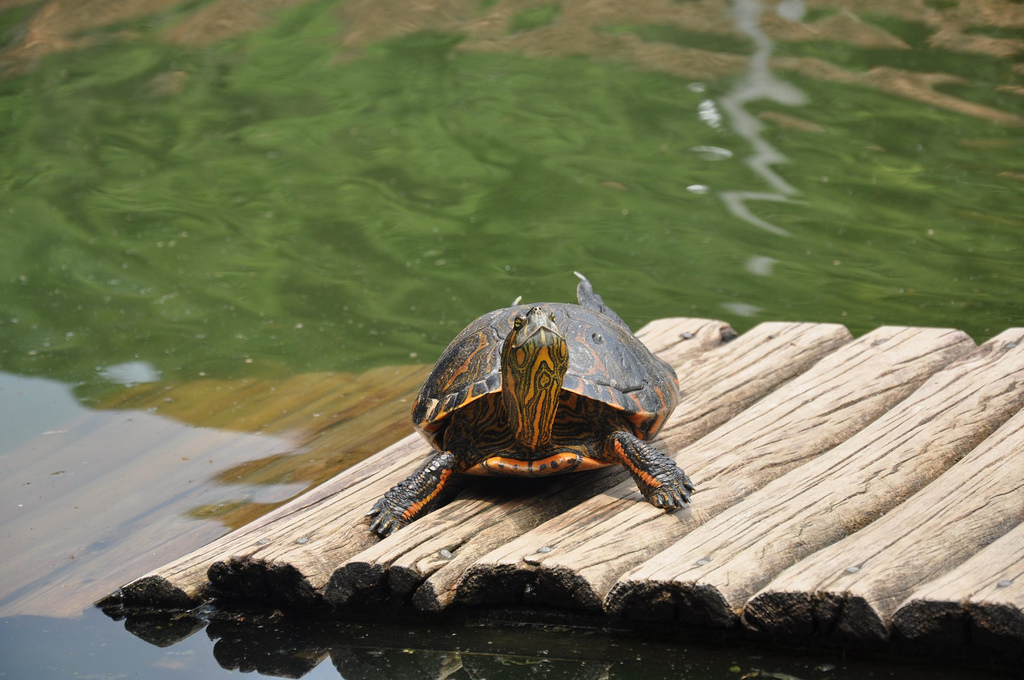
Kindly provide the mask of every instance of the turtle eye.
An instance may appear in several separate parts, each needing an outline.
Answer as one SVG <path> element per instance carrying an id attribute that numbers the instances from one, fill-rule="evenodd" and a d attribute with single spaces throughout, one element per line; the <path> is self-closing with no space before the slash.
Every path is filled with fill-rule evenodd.
<path id="1" fill-rule="evenodd" d="M 526 321 L 524 317 L 520 315 L 515 318 L 513 326 L 516 330 L 520 329 L 524 326 Z"/>

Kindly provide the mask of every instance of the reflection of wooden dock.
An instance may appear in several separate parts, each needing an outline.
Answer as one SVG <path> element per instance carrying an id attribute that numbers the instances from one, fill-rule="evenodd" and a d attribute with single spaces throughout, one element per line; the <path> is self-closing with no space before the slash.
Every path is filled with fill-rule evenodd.
<path id="1" fill-rule="evenodd" d="M 426 366 L 379 367 L 361 374 L 311 373 L 280 379 L 201 380 L 142 384 L 110 392 L 95 410 L 56 407 L 49 429 L 0 457 L 0 496 L 6 504 L 0 514 L 0 530 L 7 553 L 0 563 L 0 615 L 74 616 L 123 582 L 222 535 L 225 527 L 239 528 L 400 438 L 394 424 L 408 419 L 409 402 L 428 370 Z"/>
<path id="2" fill-rule="evenodd" d="M 823 637 L 842 642 L 873 643 L 898 638 L 936 646 L 979 644 L 1024 652 L 1024 329 L 1009 330 L 978 347 L 959 330 L 882 327 L 854 341 L 842 325 L 765 323 L 738 337 L 718 321 L 667 318 L 647 325 L 637 335 L 678 369 L 684 399 L 662 432 L 662 441 L 699 488 L 690 507 L 670 515 L 643 502 L 630 478 L 614 468 L 521 484 L 472 483 L 447 505 L 383 541 L 369 534 L 364 514 L 380 495 L 422 462 L 428 446 L 413 434 L 271 513 L 123 587 L 117 597 L 129 606 L 189 607 L 214 594 L 293 608 L 358 612 L 385 602 L 406 603 L 429 613 L 453 607 L 519 604 L 570 609 L 632 620 L 663 621 L 717 628 L 741 628 L 770 637 Z"/>

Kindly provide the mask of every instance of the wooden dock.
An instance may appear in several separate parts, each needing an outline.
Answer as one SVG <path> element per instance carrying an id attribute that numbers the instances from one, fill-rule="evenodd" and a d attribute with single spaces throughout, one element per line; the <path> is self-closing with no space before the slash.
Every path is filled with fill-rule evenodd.
<path id="1" fill-rule="evenodd" d="M 769 639 L 820 640 L 870 646 L 896 641 L 938 650 L 983 648 L 1024 656 L 1024 329 L 1010 329 L 978 346 L 965 333 L 950 329 L 883 327 L 856 339 L 840 324 L 764 323 L 737 337 L 724 322 L 676 317 L 651 322 L 637 333 L 649 347 L 676 367 L 684 396 L 660 436 L 661 445 L 687 471 L 698 489 L 690 506 L 670 515 L 644 502 L 624 470 L 608 469 L 519 483 L 496 480 L 469 481 L 448 504 L 383 541 L 368 532 L 365 514 L 377 498 L 421 463 L 429 447 L 414 433 L 285 505 L 201 548 L 123 586 L 111 599 L 128 607 L 190 608 L 215 595 L 296 610 L 358 614 L 385 604 L 412 606 L 425 613 L 470 607 L 515 606 L 567 609 L 622 621 L 647 621 L 735 630 Z"/>

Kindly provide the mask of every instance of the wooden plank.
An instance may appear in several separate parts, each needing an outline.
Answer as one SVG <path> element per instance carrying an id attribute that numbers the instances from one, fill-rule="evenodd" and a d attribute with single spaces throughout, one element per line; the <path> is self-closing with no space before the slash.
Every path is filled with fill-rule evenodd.
<path id="1" fill-rule="evenodd" d="M 954 464 L 1024 405 L 1024 329 L 1013 329 L 1003 333 L 932 377 L 916 392 L 857 435 L 823 455 L 780 478 L 706 524 L 623 579 L 616 596 L 623 602 L 618 611 L 642 611 L 644 603 L 671 601 L 680 621 L 715 626 L 738 625 L 740 611 L 747 600 L 779 573 L 801 559 L 862 528 L 912 495 Z"/>
<path id="2" fill-rule="evenodd" d="M 1024 524 L 1020 524 L 953 570 L 922 586 L 909 596 L 893 616 L 893 637 L 929 647 L 970 645 L 1024 653 Z"/>
<path id="3" fill-rule="evenodd" d="M 845 345 L 694 444 L 679 451 L 674 458 L 689 472 L 698 489 L 691 506 L 669 515 L 644 502 L 632 483 L 623 483 L 493 551 L 472 566 L 458 590 L 457 601 L 469 604 L 522 599 L 530 602 L 601 610 L 611 587 L 622 574 L 639 565 L 730 506 L 783 473 L 815 457 L 851 436 L 917 388 L 930 374 L 972 349 L 975 344 L 960 331 L 885 327 Z"/>
<path id="4" fill-rule="evenodd" d="M 653 352 L 673 365 L 694 360 L 706 351 L 713 349 L 736 338 L 738 334 L 727 324 L 717 320 L 683 317 L 668 317 L 650 321 L 636 332 L 637 337 Z"/>
<path id="5" fill-rule="evenodd" d="M 322 589 L 339 564 L 379 540 L 369 532 L 363 515 L 376 499 L 418 466 L 430 448 L 414 433 L 376 455 L 348 469 L 318 487 L 271 512 L 261 518 L 123 586 L 117 596 L 128 606 L 191 607 L 202 601 L 211 582 L 223 594 L 305 608 L 320 606 Z M 726 324 L 717 321 L 676 319 L 666 320 L 651 323 L 649 340 L 646 326 L 641 336 L 662 351 L 682 342 L 694 356 L 723 342 L 723 335 L 732 333 Z M 686 329 L 689 338 L 681 338 L 679 328 Z"/>
<path id="6" fill-rule="evenodd" d="M 449 605 L 465 569 L 486 553 L 581 502 L 625 480 L 632 484 L 624 472 L 617 468 L 543 481 L 532 485 L 530 495 L 513 492 L 507 482 L 497 491 L 467 495 L 417 522 L 415 531 L 401 531 L 349 559 L 333 576 L 325 594 L 330 603 L 341 606 L 388 597 L 388 590 L 401 598 L 411 597 L 418 608 L 437 611 Z M 766 323 L 722 346 L 684 361 L 685 356 L 675 351 L 685 395 L 662 431 L 662 439 L 671 451 L 695 441 L 792 376 L 813 364 L 819 357 L 849 340 L 849 332 L 839 325 Z"/>
<path id="7" fill-rule="evenodd" d="M 1024 411 L 1019 412 L 974 450 L 910 499 L 865 528 L 793 565 L 761 590 L 744 608 L 743 621 L 750 629 L 774 635 L 804 636 L 816 633 L 859 642 L 878 643 L 888 639 L 892 615 L 913 590 L 962 563 L 997 538 L 1024 521 Z"/>

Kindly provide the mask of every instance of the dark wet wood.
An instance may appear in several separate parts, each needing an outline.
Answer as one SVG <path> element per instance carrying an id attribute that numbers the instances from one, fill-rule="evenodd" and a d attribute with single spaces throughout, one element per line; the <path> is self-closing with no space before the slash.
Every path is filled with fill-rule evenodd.
<path id="1" fill-rule="evenodd" d="M 606 607 L 617 614 L 627 614 L 635 587 L 646 587 L 647 576 L 627 576 L 617 592 L 604 602 L 618 579 L 760 487 L 793 468 L 800 466 L 857 432 L 921 384 L 926 377 L 975 345 L 961 332 L 933 329 L 883 328 L 839 348 L 690 447 L 673 450 L 675 459 L 688 471 L 698 489 L 691 506 L 669 515 L 644 502 L 633 485 L 624 483 L 524 535 L 479 560 L 468 572 L 458 598 L 466 604 L 521 598 L 598 611 Z M 649 617 L 649 602 L 641 607 Z"/>
<path id="2" fill-rule="evenodd" d="M 659 603 L 667 592 L 677 604 L 675 614 L 682 621 L 717 626 L 736 626 L 746 601 L 783 570 L 811 554 L 863 528 L 914 494 L 969 452 L 1024 405 L 1024 332 L 1018 329 L 1004 333 L 930 378 L 915 392 L 861 432 L 820 457 L 778 479 L 694 531 L 628 576 L 628 580 L 659 594 Z M 851 630 L 865 620 L 857 614 Z M 632 610 L 641 608 L 634 596 Z"/>
<path id="3" fill-rule="evenodd" d="M 892 623 L 894 636 L 930 648 L 952 645 L 957 648 L 968 644 L 1024 654 L 1024 523 L 1019 525 L 947 573 L 923 585 L 910 595 L 895 613 Z"/>
<path id="4" fill-rule="evenodd" d="M 893 614 L 914 590 L 960 565 L 993 541 L 1024 522 L 1024 415 L 1021 411 L 935 481 L 895 509 L 863 529 L 802 560 L 778 576 L 747 603 L 743 615 L 744 623 L 757 630 L 777 635 L 827 635 L 864 642 L 882 642 L 888 638 Z M 965 593 L 963 580 L 954 580 L 957 593 Z"/>
<path id="5" fill-rule="evenodd" d="M 400 598 L 410 598 L 418 608 L 435 611 L 448 607 L 467 567 L 492 550 L 619 483 L 634 484 L 621 469 L 615 468 L 541 482 L 533 494 L 509 496 L 508 491 L 488 494 L 474 493 L 459 499 L 418 522 L 417 530 L 399 532 L 346 561 L 332 578 L 325 595 L 336 607 L 378 596 L 389 590 Z M 673 451 L 695 441 L 839 345 L 850 340 L 845 327 L 833 325 L 763 323 L 737 339 L 706 352 L 682 352 L 693 344 L 679 344 L 661 353 L 674 361 L 685 394 L 661 433 L 663 445 Z"/>

